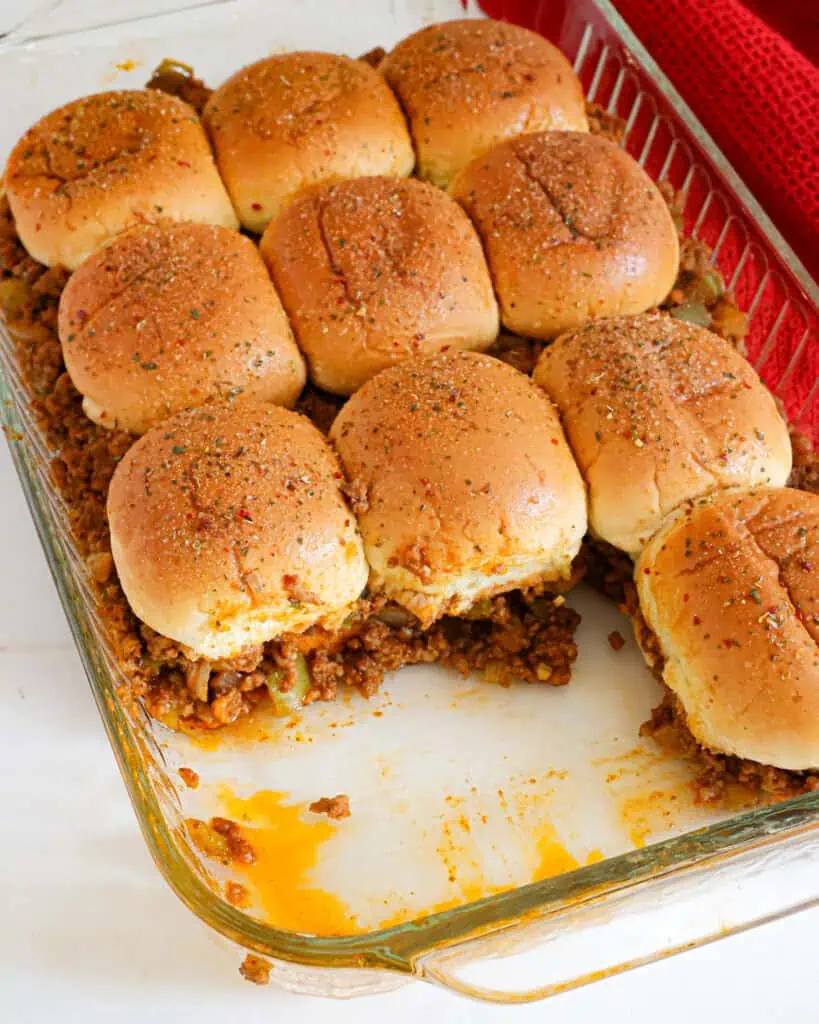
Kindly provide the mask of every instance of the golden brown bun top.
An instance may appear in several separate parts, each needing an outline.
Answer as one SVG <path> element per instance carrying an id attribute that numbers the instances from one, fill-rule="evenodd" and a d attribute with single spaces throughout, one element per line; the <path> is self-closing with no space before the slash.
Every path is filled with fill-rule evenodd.
<path id="1" fill-rule="evenodd" d="M 74 272 L 60 298 L 59 331 L 67 370 L 77 388 L 100 414 L 92 417 L 103 424 L 140 434 L 166 416 L 217 397 L 237 394 L 292 406 L 305 382 L 305 369 L 280 302 L 253 243 L 235 231 L 211 225 L 166 223 L 135 228 L 121 234 Z"/>
<path id="2" fill-rule="evenodd" d="M 335 621 L 359 595 L 366 581 L 366 568 L 355 522 L 341 495 L 342 476 L 337 459 L 315 427 L 303 416 L 268 404 L 237 401 L 182 412 L 145 434 L 125 455 L 112 478 L 107 505 L 115 563 L 123 588 L 135 613 L 157 631 L 213 658 L 288 631 L 297 631 L 316 622 Z"/>
<path id="3" fill-rule="evenodd" d="M 566 575 L 586 528 L 585 493 L 552 405 L 522 373 L 489 356 L 469 351 L 408 361 L 383 371 L 360 389 L 341 410 L 330 432 L 361 505 L 357 510 L 371 568 L 377 578 L 385 579 L 396 566 L 428 587 L 455 582 L 473 573 L 492 574 L 526 559 L 551 565 L 553 579 Z"/>
<path id="4" fill-rule="evenodd" d="M 791 489 L 763 489 L 755 492 L 731 491 L 686 506 L 648 545 L 635 569 L 642 614 L 657 637 L 666 660 L 665 681 L 682 701 L 691 733 L 706 747 L 775 766 L 797 770 L 819 766 L 819 496 Z"/>
<path id="5" fill-rule="evenodd" d="M 272 56 L 239 70 L 212 94 L 202 114 L 213 141 L 219 166 L 244 226 L 259 233 L 301 188 L 328 181 L 374 174 L 409 175 L 415 161 L 403 113 L 382 77 L 369 64 L 343 56 L 318 52 L 297 52 Z"/>
<path id="6" fill-rule="evenodd" d="M 664 516 L 683 501 L 722 487 L 784 485 L 792 468 L 789 433 L 772 398 L 749 363 L 729 343 L 712 332 L 660 313 L 598 321 L 562 336 L 543 351 L 533 377 L 557 405 L 573 451 L 589 488 L 591 530 L 599 537 L 636 556 L 660 524 Z"/>
<path id="7" fill-rule="evenodd" d="M 415 179 L 375 177 L 350 180 L 313 189 L 294 201 L 267 228 L 260 247 L 291 319 L 296 336 L 309 361 L 311 378 L 324 389 L 343 394 L 351 393 L 382 369 L 408 357 L 443 349 L 486 348 L 494 341 L 498 330 L 497 309 L 480 241 L 462 209 L 442 191 Z"/>
<path id="8" fill-rule="evenodd" d="M 679 263 L 678 237 L 668 208 L 655 184 L 629 154 L 604 137 L 573 132 L 545 132 L 514 138 L 493 148 L 466 167 L 451 184 L 450 193 L 465 207 L 483 240 L 500 305 L 502 322 L 510 329 L 525 336 L 549 338 L 594 318 L 641 312 L 661 302 L 673 286 Z"/>
<path id="9" fill-rule="evenodd" d="M 164 217 L 237 227 L 237 220 L 216 170 L 205 133 L 194 110 L 183 101 L 158 90 L 109 91 L 76 100 L 46 115 L 23 135 L 9 157 L 4 182 L 21 239 L 34 258 L 51 265 L 61 262 L 71 270 L 113 234 L 128 226 Z"/>
<path id="10" fill-rule="evenodd" d="M 534 31 L 488 19 L 465 19 L 428 26 L 402 40 L 385 59 L 380 69 L 399 97 L 408 118 L 418 154 L 420 175 L 443 187 L 474 157 L 499 141 L 512 135 L 550 129 L 588 131 L 583 91 L 568 61 L 559 50 Z"/>

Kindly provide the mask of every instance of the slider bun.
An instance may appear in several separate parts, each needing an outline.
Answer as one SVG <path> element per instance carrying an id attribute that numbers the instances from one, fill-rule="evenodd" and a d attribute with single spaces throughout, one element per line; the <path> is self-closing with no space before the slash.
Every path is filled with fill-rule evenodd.
<path id="1" fill-rule="evenodd" d="M 407 357 L 447 349 L 486 349 L 498 334 L 498 312 L 479 238 L 461 208 L 442 191 L 418 180 L 374 177 L 341 182 L 315 189 L 296 200 L 266 229 L 260 247 L 291 319 L 298 342 L 308 359 L 311 379 L 323 389 L 349 395 L 379 371 Z"/>
<path id="2" fill-rule="evenodd" d="M 525 336 L 548 339 L 593 319 L 643 311 L 663 301 L 675 282 L 679 260 L 678 236 L 669 211 L 656 185 L 625 151 L 601 136 L 566 132 L 548 132 L 515 138 L 492 149 L 465 168 L 453 182 L 449 192 L 465 207 L 483 240 L 501 310 L 501 320 L 507 329 Z"/>
<path id="3" fill-rule="evenodd" d="M 381 64 L 381 71 L 398 96 L 409 121 L 417 154 L 419 175 L 443 188 L 472 159 L 499 141 L 517 134 L 556 129 L 588 132 L 584 95 L 580 84 L 564 54 L 538 34 L 517 26 L 484 19 L 453 21 L 426 27 L 400 42 Z"/>
<path id="4" fill-rule="evenodd" d="M 562 336 L 542 352 L 533 377 L 556 404 L 573 451 L 588 488 L 591 533 L 636 557 L 669 512 L 682 502 L 722 488 L 736 486 L 785 485 L 791 470 L 791 447 L 788 431 L 772 398 L 749 363 L 726 341 L 703 328 L 656 313 L 592 323 Z"/>
<path id="5" fill-rule="evenodd" d="M 134 228 L 122 234 L 80 266 L 63 290 L 59 310 L 59 332 L 66 367 L 76 388 L 83 394 L 86 414 L 100 425 L 141 433 L 169 415 L 216 397 L 242 393 L 246 397 L 292 406 L 305 383 L 305 368 L 278 297 L 253 243 L 235 231 L 213 225 L 165 223 Z"/>
<path id="6" fill-rule="evenodd" d="M 202 657 L 212 660 L 234 656 L 245 648 L 316 625 L 332 629 L 341 623 L 367 583 L 367 568 L 355 521 L 341 494 L 339 462 L 321 435 L 303 416 L 271 405 L 251 402 L 227 402 L 182 412 L 145 434 L 125 455 L 112 477 L 107 506 L 113 557 L 123 590 L 136 616 L 161 634 L 186 645 Z"/>
<path id="7" fill-rule="evenodd" d="M 77 100 L 45 116 L 23 135 L 10 155 L 3 180 L 20 239 L 32 258 L 49 266 L 62 265 L 72 270 L 111 237 L 133 224 L 165 218 L 238 227 L 236 217 L 219 175 L 204 131 L 194 110 L 182 100 L 159 91 L 147 90 L 105 92 Z"/>
<path id="8" fill-rule="evenodd" d="M 712 499 L 686 505 L 650 542 L 637 564 L 636 577 L 641 610 L 665 657 L 664 680 L 681 701 L 691 733 L 706 749 L 797 772 L 819 766 L 819 496 L 790 489 L 765 489 L 757 491 L 728 491 Z"/>
<path id="9" fill-rule="evenodd" d="M 415 159 L 403 115 L 397 101 L 377 71 L 364 62 L 326 53 L 298 52 L 269 57 L 238 71 L 212 94 L 202 115 L 211 135 L 220 170 L 243 225 L 259 234 L 292 196 L 305 186 L 346 178 L 378 174 L 410 175 Z"/>
<path id="10" fill-rule="evenodd" d="M 360 389 L 341 410 L 330 432 L 347 473 L 370 568 L 370 586 L 413 612 L 426 626 L 443 614 L 460 614 L 480 598 L 538 582 L 567 580 L 586 528 L 585 492 L 553 407 L 523 374 L 490 356 L 468 352 L 410 361 L 383 371 Z"/>

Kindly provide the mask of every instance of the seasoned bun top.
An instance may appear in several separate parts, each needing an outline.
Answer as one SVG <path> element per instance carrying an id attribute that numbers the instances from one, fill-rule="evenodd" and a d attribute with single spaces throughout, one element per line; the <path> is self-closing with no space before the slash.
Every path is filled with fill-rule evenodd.
<path id="1" fill-rule="evenodd" d="M 319 386 L 336 394 L 351 394 L 381 369 L 407 358 L 441 350 L 487 349 L 498 333 L 497 307 L 480 242 L 464 211 L 442 191 L 418 180 L 375 177 L 340 182 L 314 189 L 293 201 L 265 232 L 260 247 L 288 312 L 298 341 L 308 360 L 311 379 Z"/>
<path id="2" fill-rule="evenodd" d="M 586 528 L 585 490 L 552 406 L 527 377 L 497 359 L 470 351 L 407 361 L 379 373 L 350 399 L 333 424 L 331 435 L 348 475 L 370 568 L 370 587 L 386 593 L 427 623 L 444 614 L 459 614 L 481 597 L 535 583 L 567 581 Z"/>
<path id="3" fill-rule="evenodd" d="M 450 21 L 426 27 L 402 40 L 383 61 L 380 69 L 398 96 L 408 118 L 417 153 L 419 175 L 445 188 L 459 170 L 492 145 L 513 135 L 548 130 L 588 131 L 583 90 L 564 54 L 541 36 L 522 27 L 486 19 Z"/>
<path id="4" fill-rule="evenodd" d="M 333 630 L 346 617 L 366 584 L 367 569 L 355 520 L 341 495 L 342 475 L 337 459 L 317 429 L 301 415 L 269 404 L 235 401 L 184 411 L 148 432 L 125 454 L 112 477 L 107 504 L 112 553 L 122 587 L 134 613 L 159 633 L 184 644 L 206 659 L 231 658 L 247 647 L 316 625 Z"/>
<path id="5" fill-rule="evenodd" d="M 379 74 L 365 62 L 321 52 L 295 52 L 269 57 L 239 70 L 212 94 L 202 114 L 213 142 L 219 167 L 244 227 L 260 234 L 291 198 L 306 186 L 347 178 L 381 174 L 406 176 L 412 172 L 415 159 L 404 118 L 397 101 Z"/>
<path id="6" fill-rule="evenodd" d="M 672 217 L 659 189 L 630 155 L 603 136 L 555 131 L 517 137 L 499 145 L 472 162 L 454 180 L 449 191 L 465 207 L 483 241 L 500 306 L 503 325 L 522 336 L 548 339 L 593 319 L 642 312 L 660 303 L 672 289 L 679 267 L 679 243 Z"/>
<path id="7" fill-rule="evenodd" d="M 661 313 L 599 321 L 562 336 L 543 351 L 533 377 L 556 404 L 589 493 L 590 525 L 593 534 L 636 557 L 668 513 L 683 501 L 729 486 L 783 485 L 789 477 L 792 459 L 789 433 L 773 399 L 749 363 L 728 342 L 709 331 Z"/>
<path id="8" fill-rule="evenodd" d="M 237 219 L 215 166 L 206 135 L 194 110 L 180 99 L 152 89 L 100 93 L 76 100 L 46 115 L 25 133 L 13 150 L 6 166 L 4 184 L 20 239 L 32 257 L 48 266 L 61 265 L 72 270 L 106 241 L 127 227 L 164 218 L 238 227 Z"/>
<path id="9" fill-rule="evenodd" d="M 254 244 L 237 232 L 214 225 L 164 223 L 131 228 L 84 262 L 70 278 L 62 294 L 59 309 L 59 331 L 66 367 L 76 388 L 84 395 L 84 411 L 99 424 L 140 434 L 167 416 L 214 398 L 240 395 L 290 406 L 295 402 L 305 382 L 305 364 L 294 342 L 285 313 Z"/>

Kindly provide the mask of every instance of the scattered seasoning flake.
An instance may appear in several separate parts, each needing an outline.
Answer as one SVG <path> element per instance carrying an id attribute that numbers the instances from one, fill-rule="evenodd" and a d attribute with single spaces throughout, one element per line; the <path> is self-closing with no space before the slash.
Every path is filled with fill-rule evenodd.
<path id="1" fill-rule="evenodd" d="M 191 309 L 190 314 L 191 318 L 198 320 L 200 315 L 198 310 L 194 308 L 195 309 Z"/>
<path id="2" fill-rule="evenodd" d="M 752 588 L 749 593 L 750 598 L 756 603 L 761 605 L 763 602 L 762 597 L 758 589 Z"/>
<path id="3" fill-rule="evenodd" d="M 179 445 L 174 445 L 172 448 L 172 454 L 177 455 L 183 454 L 186 450 L 185 446 Z"/>
<path id="4" fill-rule="evenodd" d="M 158 364 L 155 362 L 142 362 L 140 365 L 143 370 L 150 371 L 154 371 L 158 369 Z"/>

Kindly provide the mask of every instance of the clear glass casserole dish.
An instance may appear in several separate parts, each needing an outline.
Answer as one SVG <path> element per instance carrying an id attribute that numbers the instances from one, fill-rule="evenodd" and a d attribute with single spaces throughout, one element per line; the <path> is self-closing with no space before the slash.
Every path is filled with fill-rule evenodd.
<path id="1" fill-rule="evenodd" d="M 652 762 L 651 753 L 636 747 L 638 726 L 657 697 L 633 647 L 616 658 L 604 643 L 618 616 L 591 595 L 572 596 L 584 613 L 581 660 L 566 692 L 462 684 L 429 667 L 404 670 L 370 706 L 356 698 L 289 722 L 254 722 L 255 734 L 212 745 L 194 743 L 123 707 L 116 694 L 117 669 L 95 610 L 87 569 L 73 548 L 59 498 L 49 480 L 49 453 L 31 413 L 10 338 L 2 328 L 2 414 L 17 470 L 143 834 L 161 872 L 180 898 L 216 933 L 273 963 L 272 980 L 294 990 L 334 996 L 373 992 L 415 976 L 485 1000 L 512 1002 L 543 997 L 698 945 L 819 902 L 819 793 L 735 815 L 682 810 L 671 823 L 613 822 L 612 800 L 601 795 L 638 748 L 646 787 L 684 785 L 684 767 Z M 797 426 L 819 439 L 819 377 L 815 363 L 819 292 L 774 227 L 607 0 L 577 0 L 556 20 L 554 4 L 531 4 L 529 26 L 548 32 L 574 62 L 590 99 L 627 120 L 626 146 L 653 176 L 685 192 L 685 229 L 713 246 L 715 262 L 751 318 L 748 353 Z M 270 14 L 268 4 L 234 0 L 185 7 L 159 2 L 152 10 L 112 4 L 100 26 L 98 9 L 47 6 L 3 39 L 0 70 L 17 88 L 0 133 L 0 149 L 7 153 L 17 136 L 43 112 L 75 96 L 113 86 L 141 86 L 153 66 L 166 55 L 190 62 L 207 82 L 219 82 L 236 67 L 275 49 L 316 48 L 355 53 L 390 44 L 422 24 L 463 14 L 459 2 L 406 0 L 349 16 L 356 5 L 339 0 L 315 0 Z M 282 816 L 312 830 L 294 860 L 282 845 L 271 847 L 272 889 L 245 912 L 226 900 L 223 886 L 234 876 L 201 858 L 184 821 L 226 810 L 241 820 L 254 801 L 234 794 L 249 787 L 267 794 L 267 824 L 281 824 Z M 344 790 L 353 794 L 351 827 L 308 824 L 298 808 L 317 796 Z M 175 781 L 179 766 L 195 767 L 204 784 L 194 791 Z M 340 934 L 312 934 L 309 924 L 329 910 Z M 318 846 L 330 840 L 336 853 L 321 860 Z M 538 792 L 524 799 L 526 782 Z"/>

